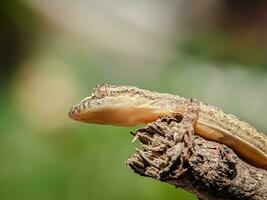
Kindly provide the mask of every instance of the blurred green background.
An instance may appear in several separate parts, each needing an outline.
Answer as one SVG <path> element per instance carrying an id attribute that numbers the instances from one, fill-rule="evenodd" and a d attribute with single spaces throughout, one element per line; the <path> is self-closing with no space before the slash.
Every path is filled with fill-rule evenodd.
<path id="1" fill-rule="evenodd" d="M 44 200 L 127 199 L 181 199 L 197 199 L 194 195 L 187 192 L 148 178 L 141 177 L 126 168 L 125 161 L 134 151 L 136 144 L 132 144 L 128 128 L 82 124 L 70 120 L 67 115 L 69 108 L 82 98 L 90 94 L 92 88 L 101 83 L 107 83 L 123 85 L 132 85 L 161 92 L 167 92 L 195 98 L 222 108 L 227 112 L 233 113 L 254 125 L 263 132 L 267 132 L 266 116 L 267 110 L 267 3 L 263 1 L 237 1 L 233 0 L 196 2 L 197 1 L 117 1 L 99 1 L 1 0 L 0 7 L 0 161 L 0 200 L 14 200 L 33 199 Z"/>

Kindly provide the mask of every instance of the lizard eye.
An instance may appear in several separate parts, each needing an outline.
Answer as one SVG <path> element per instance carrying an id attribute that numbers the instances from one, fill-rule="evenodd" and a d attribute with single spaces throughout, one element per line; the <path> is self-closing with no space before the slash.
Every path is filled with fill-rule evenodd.
<path id="1" fill-rule="evenodd" d="M 102 98 L 106 96 L 107 94 L 107 89 L 106 85 L 97 85 L 99 86 L 95 87 L 92 93 L 92 97 L 93 96 L 97 98 Z"/>

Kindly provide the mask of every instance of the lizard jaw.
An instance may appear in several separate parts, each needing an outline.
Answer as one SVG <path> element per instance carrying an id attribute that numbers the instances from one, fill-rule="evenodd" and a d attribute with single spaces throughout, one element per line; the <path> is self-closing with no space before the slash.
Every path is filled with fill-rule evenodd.
<path id="1" fill-rule="evenodd" d="M 138 110 L 133 108 L 133 109 L 126 108 L 118 110 L 115 110 L 107 108 L 108 109 L 96 110 L 91 110 L 90 112 L 86 112 L 86 113 L 75 117 L 74 120 L 80 121 L 88 123 L 101 124 L 111 125 L 122 126 L 126 127 L 133 126 L 140 124 L 145 124 L 156 120 L 159 116 L 154 113 L 150 112 L 150 110 Z M 146 115 L 140 114 L 146 111 Z"/>
<path id="2" fill-rule="evenodd" d="M 132 126 L 140 124 L 145 124 L 154 121 L 159 117 L 165 115 L 169 115 L 170 111 L 169 107 L 161 106 L 165 104 L 161 103 L 160 104 L 161 96 L 158 96 L 153 93 L 149 91 L 142 90 L 138 88 L 126 86 L 120 86 L 122 87 L 107 85 L 103 84 L 98 86 L 93 90 L 92 95 L 84 99 L 78 104 L 72 107 L 69 113 L 69 117 L 74 120 L 83 122 L 87 123 L 104 124 L 120 126 Z"/>
<path id="3" fill-rule="evenodd" d="M 160 115 L 156 110 L 151 108 L 133 107 L 108 107 L 99 109 L 95 108 L 91 109 L 86 109 L 83 111 L 78 112 L 79 106 L 76 106 L 71 109 L 69 116 L 74 120 L 83 122 L 87 123 L 102 124 L 120 126 L 128 127 L 130 126 L 134 126 L 140 124 L 146 124 L 150 122 L 155 121 Z"/>
<path id="4" fill-rule="evenodd" d="M 131 97 L 110 97 L 98 98 L 93 95 L 88 97 L 83 100 L 78 104 L 72 107 L 69 112 L 69 117 L 74 120 L 83 122 L 87 123 L 102 124 L 120 126 L 127 126 L 125 127 L 134 126 L 140 124 L 146 124 L 150 122 L 155 121 L 159 116 L 166 115 L 170 112 L 162 107 L 151 104 L 145 104 L 141 100 L 140 102 L 136 101 Z"/>

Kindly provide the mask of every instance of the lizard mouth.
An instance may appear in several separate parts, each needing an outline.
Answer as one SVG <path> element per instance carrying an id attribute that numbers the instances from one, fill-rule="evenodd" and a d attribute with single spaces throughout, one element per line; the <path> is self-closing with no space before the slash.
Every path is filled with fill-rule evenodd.
<path id="1" fill-rule="evenodd" d="M 91 97 L 88 97 L 84 99 L 79 103 L 76 105 L 72 106 L 68 113 L 69 117 L 75 120 L 77 116 L 78 117 L 86 108 L 88 108 L 90 104 L 89 102 L 92 101 L 93 97 L 94 96 L 89 96 Z"/>
<path id="2" fill-rule="evenodd" d="M 99 124 L 110 125 L 122 126 L 126 127 L 133 126 L 140 124 L 145 124 L 150 122 L 156 120 L 159 116 L 154 110 L 147 108 L 123 106 L 101 107 L 101 109 L 99 108 L 84 109 L 82 108 L 78 105 L 79 106 L 75 106 L 70 110 L 69 115 L 73 120 L 79 121 L 87 123 Z"/>
<path id="3" fill-rule="evenodd" d="M 158 107 L 140 104 L 130 97 L 114 97 L 110 96 L 100 97 L 92 96 L 88 97 L 83 100 L 78 104 L 72 107 L 69 112 L 69 117 L 74 120 L 83 122 L 88 123 L 109 125 L 122 126 L 127 127 L 134 126 L 140 124 L 146 124 L 155 120 L 160 116 L 161 111 Z"/>
<path id="4" fill-rule="evenodd" d="M 142 90 L 137 88 L 125 86 L 118 87 L 105 84 L 103 85 L 99 85 L 93 89 L 91 96 L 84 99 L 79 103 L 71 108 L 69 112 L 69 117 L 74 120 L 83 122 L 87 123 L 102 124 L 120 126 L 127 126 L 125 127 L 134 126 L 140 124 L 146 124 L 150 122 L 155 121 L 158 117 L 169 113 L 170 111 L 169 106 L 163 106 L 159 103 L 160 98 L 156 96 L 151 92 L 147 91 L 145 92 Z"/>
<path id="5" fill-rule="evenodd" d="M 92 95 L 83 99 L 83 100 L 76 105 L 73 106 L 70 110 L 68 114 L 70 118 L 76 120 L 82 117 L 86 112 L 86 111 L 90 111 L 97 110 L 98 107 L 100 107 L 100 105 L 104 105 L 106 101 L 105 100 L 105 99 L 108 94 L 108 88 L 111 87 L 110 85 L 106 84 L 99 84 L 101 85 L 97 85 L 92 91 Z"/>

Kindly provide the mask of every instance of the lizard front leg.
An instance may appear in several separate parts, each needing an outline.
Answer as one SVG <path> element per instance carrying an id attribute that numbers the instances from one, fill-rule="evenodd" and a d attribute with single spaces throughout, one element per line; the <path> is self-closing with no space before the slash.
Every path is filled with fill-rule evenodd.
<path id="1" fill-rule="evenodd" d="M 151 132 L 156 131 L 158 134 L 149 135 L 149 134 L 143 132 L 141 128 L 135 135 L 134 141 L 138 138 L 142 142 L 142 146 L 145 151 L 138 150 L 142 158 L 151 165 L 151 169 L 146 172 L 149 174 L 159 174 L 155 178 L 159 179 L 165 176 L 164 174 L 170 172 L 172 167 L 178 161 L 183 162 L 183 158 L 178 158 L 181 156 L 181 152 L 186 149 L 190 149 L 190 139 L 194 133 L 194 124 L 196 120 L 198 111 L 198 104 L 192 100 L 188 100 L 185 104 L 181 106 L 181 100 L 176 105 L 180 108 L 176 110 L 181 110 L 182 106 L 185 108 L 183 113 L 179 112 L 173 112 L 172 116 L 161 117 L 162 122 L 166 124 L 166 130 L 158 131 L 160 130 L 156 123 L 149 123 L 148 125 Z M 152 155 L 155 153 L 164 155 L 166 156 L 159 156 L 159 159 L 154 159 Z M 172 123 L 175 123 L 175 126 L 168 126 Z M 185 155 L 188 155 L 187 152 L 185 152 Z M 158 173 L 152 173 L 156 171 Z M 171 129 L 167 127 L 172 127 Z M 186 147 L 182 145 L 187 145 Z M 164 127 L 163 125 L 160 127 Z"/>
<path id="2" fill-rule="evenodd" d="M 184 111 L 184 113 L 174 113 L 173 115 L 176 119 L 180 119 L 182 118 L 181 122 L 176 126 L 174 127 L 170 133 L 173 138 L 173 145 L 169 148 L 167 149 L 166 154 L 168 157 L 168 161 L 169 165 L 166 166 L 162 169 L 161 169 L 160 173 L 163 173 L 170 170 L 170 169 L 176 161 L 177 162 L 178 157 L 181 153 L 181 152 L 184 148 L 182 145 L 181 141 L 188 141 L 193 136 L 194 132 L 194 126 L 196 122 L 198 114 L 199 108 L 199 103 L 196 101 L 192 99 L 188 100 L 183 101 Z M 181 107 L 181 100 L 178 100 L 177 107 Z M 191 144 L 190 142 L 186 142 L 183 144 Z M 190 146 L 189 148 L 186 149 L 190 149 Z"/>

